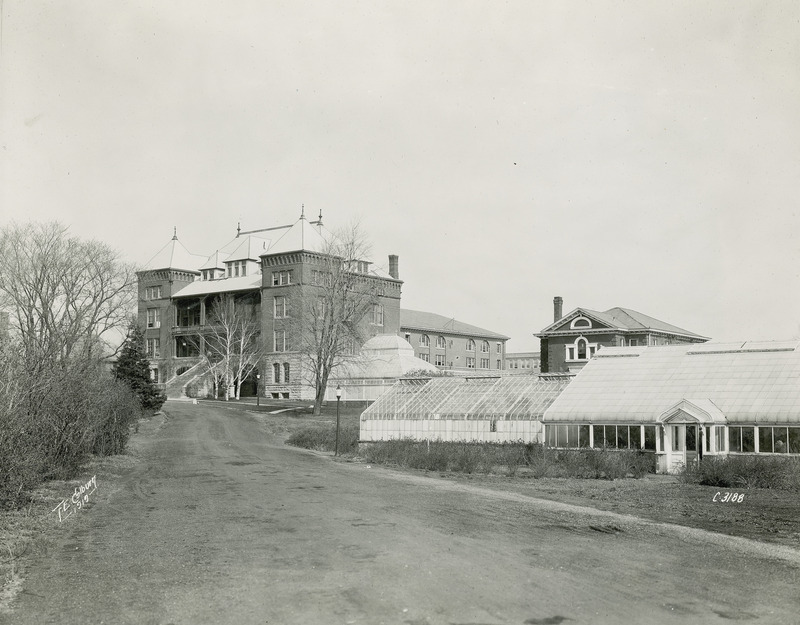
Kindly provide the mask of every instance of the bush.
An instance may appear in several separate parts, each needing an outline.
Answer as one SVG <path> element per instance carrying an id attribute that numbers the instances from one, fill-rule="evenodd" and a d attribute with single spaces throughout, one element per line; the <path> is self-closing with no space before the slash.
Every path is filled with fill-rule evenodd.
<path id="1" fill-rule="evenodd" d="M 728 457 L 706 456 L 701 462 L 684 469 L 680 475 L 683 482 L 727 488 L 767 488 L 800 491 L 800 459 L 795 457 L 759 456 L 743 456 L 733 455 Z"/>
<path id="2" fill-rule="evenodd" d="M 335 426 L 310 426 L 296 431 L 287 438 L 286 443 L 293 446 L 321 451 L 334 452 L 336 447 L 336 431 Z M 358 443 L 359 429 L 357 425 L 348 425 L 340 427 L 339 435 L 339 454 L 351 454 L 357 450 Z"/>
<path id="3" fill-rule="evenodd" d="M 0 414 L 0 507 L 7 508 L 19 506 L 27 500 L 29 491 L 46 479 L 68 479 L 76 475 L 91 454 L 108 455 L 122 452 L 131 433 L 131 428 L 143 414 L 136 396 L 122 383 L 92 367 L 79 367 L 69 370 L 53 371 L 45 393 L 31 393 L 13 407 Z"/>

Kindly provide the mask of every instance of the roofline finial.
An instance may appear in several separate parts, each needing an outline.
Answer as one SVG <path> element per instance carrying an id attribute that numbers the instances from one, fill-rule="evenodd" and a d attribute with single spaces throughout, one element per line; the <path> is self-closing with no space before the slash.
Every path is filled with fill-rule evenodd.
<path id="1" fill-rule="evenodd" d="M 237 223 L 237 239 L 240 235 L 241 229 L 241 225 L 240 221 L 238 222 Z"/>
<path id="2" fill-rule="evenodd" d="M 177 228 L 178 227 L 174 226 L 174 231 L 173 235 L 172 240 L 177 240 Z"/>
<path id="3" fill-rule="evenodd" d="M 305 219 L 304 208 L 304 204 L 305 203 L 301 204 L 301 219 Z"/>

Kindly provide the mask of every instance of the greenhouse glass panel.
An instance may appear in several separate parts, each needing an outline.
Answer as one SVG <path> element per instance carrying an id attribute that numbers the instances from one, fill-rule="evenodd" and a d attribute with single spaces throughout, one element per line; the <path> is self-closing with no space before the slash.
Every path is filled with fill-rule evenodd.
<path id="1" fill-rule="evenodd" d="M 717 452 L 724 452 L 725 450 L 724 436 L 725 428 L 724 426 L 715 426 L 714 430 L 715 432 L 715 443 Z"/>
<path id="2" fill-rule="evenodd" d="M 579 448 L 579 425 L 571 425 L 567 427 L 567 436 L 566 447 L 571 448 Z"/>
<path id="3" fill-rule="evenodd" d="M 758 429 L 759 435 L 759 453 L 771 453 L 774 451 L 773 447 L 772 428 L 760 426 Z"/>
<path id="4" fill-rule="evenodd" d="M 788 430 L 788 439 L 789 453 L 800 454 L 800 427 L 789 427 Z"/>
<path id="5" fill-rule="evenodd" d="M 579 426 L 579 447 L 584 448 L 588 448 L 590 445 L 590 426 L 585 424 Z"/>
<path id="6" fill-rule="evenodd" d="M 546 431 L 546 445 L 553 448 L 556 447 L 556 434 L 557 426 L 553 425 L 547 425 L 545 429 Z"/>
<path id="7" fill-rule="evenodd" d="M 592 425 L 593 430 L 594 448 L 602 448 L 605 446 L 604 433 L 604 426 L 600 425 Z"/>
<path id="8" fill-rule="evenodd" d="M 728 427 L 729 439 L 729 448 L 731 452 L 742 452 L 742 444 L 741 427 Z"/>
<path id="9" fill-rule="evenodd" d="M 788 439 L 787 427 L 775 427 L 773 429 L 774 453 L 788 453 L 788 447 L 787 445 Z"/>
<path id="10" fill-rule="evenodd" d="M 604 434 L 605 434 L 605 446 L 609 448 L 617 448 L 617 430 L 616 426 L 610 425 L 606 425 Z"/>
<path id="11" fill-rule="evenodd" d="M 741 427 L 742 443 L 742 451 L 745 452 L 751 453 L 755 451 L 755 427 Z"/>
<path id="12" fill-rule="evenodd" d="M 644 426 L 644 449 L 654 451 L 656 450 L 656 435 L 655 426 Z"/>
<path id="13" fill-rule="evenodd" d="M 617 447 L 621 449 L 626 449 L 629 445 L 628 426 L 617 426 Z"/>

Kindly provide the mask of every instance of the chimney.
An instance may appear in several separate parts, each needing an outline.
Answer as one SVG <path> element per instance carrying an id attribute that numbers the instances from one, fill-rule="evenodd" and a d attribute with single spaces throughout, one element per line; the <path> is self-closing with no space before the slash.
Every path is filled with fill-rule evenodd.
<path id="1" fill-rule="evenodd" d="M 389 273 L 392 278 L 399 280 L 399 257 L 396 255 L 389 255 Z"/>
<path id="2" fill-rule="evenodd" d="M 561 296 L 555 296 L 554 299 L 554 322 L 556 322 L 562 318 L 563 314 L 562 310 L 563 300 Z"/>

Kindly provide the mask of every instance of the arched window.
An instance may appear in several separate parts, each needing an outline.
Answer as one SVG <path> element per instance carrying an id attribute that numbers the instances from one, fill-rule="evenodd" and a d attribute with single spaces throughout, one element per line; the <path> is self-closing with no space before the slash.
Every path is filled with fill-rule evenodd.
<path id="1" fill-rule="evenodd" d="M 279 363 L 274 363 L 273 366 L 273 382 L 276 383 L 280 383 L 281 368 Z"/>
<path id="2" fill-rule="evenodd" d="M 428 335 L 424 334 L 420 336 L 419 345 L 425 347 L 429 347 L 430 343 L 430 339 Z"/>
<path id="3" fill-rule="evenodd" d="M 288 363 L 284 363 L 283 365 L 284 383 L 289 383 L 290 381 L 290 364 Z"/>
<path id="4" fill-rule="evenodd" d="M 488 341 L 484 340 L 482 343 L 482 352 L 484 353 L 488 353 L 490 350 L 490 346 Z"/>
<path id="5" fill-rule="evenodd" d="M 467 342 L 467 348 L 466 346 L 467 351 L 475 351 L 475 341 L 472 339 L 468 339 Z"/>
<path id="6" fill-rule="evenodd" d="M 589 343 L 585 337 L 580 336 L 572 343 L 566 345 L 566 361 L 585 361 L 593 357 L 599 347 L 597 343 Z"/>
<path id="7" fill-rule="evenodd" d="M 591 328 L 592 326 L 591 322 L 587 317 L 579 316 L 572 321 L 570 326 L 572 329 L 579 328 Z"/>
<path id="8" fill-rule="evenodd" d="M 446 347 L 446 340 L 444 336 L 438 336 L 436 340 L 436 347 L 441 349 L 445 349 Z"/>

